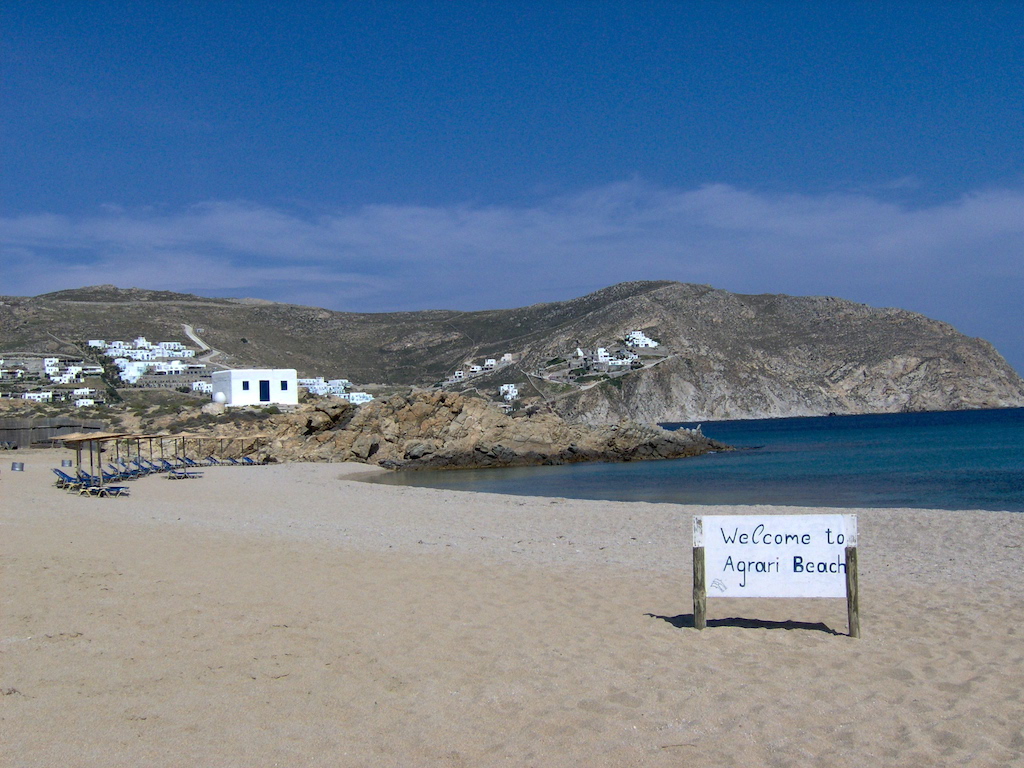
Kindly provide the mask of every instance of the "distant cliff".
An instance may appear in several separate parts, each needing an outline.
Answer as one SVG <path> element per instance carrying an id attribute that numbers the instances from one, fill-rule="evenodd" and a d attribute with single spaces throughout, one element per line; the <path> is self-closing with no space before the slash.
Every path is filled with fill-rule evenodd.
<path id="1" fill-rule="evenodd" d="M 524 404 L 536 402 L 570 420 L 602 425 L 624 420 L 647 422 L 1024 406 L 1024 381 L 986 341 L 966 337 L 948 325 L 905 310 L 875 308 L 835 298 L 734 294 L 707 286 L 666 282 L 636 282 L 616 285 L 576 299 L 515 309 L 474 312 L 441 311 L 359 314 L 267 302 L 210 298 L 104 286 L 60 292 L 32 298 L 4 297 L 0 302 L 0 349 L 72 354 L 86 338 L 128 339 L 137 336 L 186 342 L 181 325 L 193 325 L 209 345 L 223 352 L 216 360 L 235 367 L 296 367 L 301 375 L 349 378 L 358 383 L 439 387 L 456 369 L 509 353 L 515 363 L 444 387 L 451 390 L 470 389 L 495 399 L 499 384 L 517 383 Z M 660 341 L 656 354 L 643 355 L 636 367 L 582 372 L 565 361 L 578 349 L 617 348 L 633 329 Z M 565 377 L 549 376 L 553 359 L 566 365 Z"/>
<path id="2" fill-rule="evenodd" d="M 838 299 L 762 295 L 746 296 L 694 286 L 672 284 L 631 301 L 627 317 L 615 321 L 616 329 L 633 324 L 658 337 L 669 354 L 659 364 L 558 399 L 558 410 L 568 418 L 604 424 L 622 418 L 656 422 L 693 420 L 1012 407 L 1024 406 L 1024 382 L 987 341 L 964 336 L 948 325 L 905 310 L 875 308 Z"/>

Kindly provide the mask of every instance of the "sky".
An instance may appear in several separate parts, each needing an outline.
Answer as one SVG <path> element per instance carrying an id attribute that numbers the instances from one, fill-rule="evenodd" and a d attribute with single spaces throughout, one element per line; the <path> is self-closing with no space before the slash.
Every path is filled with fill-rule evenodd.
<path id="1" fill-rule="evenodd" d="M 829 296 L 917 311 L 992 342 L 1019 372 L 1024 362 L 1024 0 L 1012 2 L 558 2 L 259 2 L 137 2 L 6 0 L 0 5 L 0 295 L 25 295 L 98 284 L 264 299 L 361 312 L 431 309 L 477 310 L 565 300 L 627 280 L 679 280 L 739 292 Z"/>

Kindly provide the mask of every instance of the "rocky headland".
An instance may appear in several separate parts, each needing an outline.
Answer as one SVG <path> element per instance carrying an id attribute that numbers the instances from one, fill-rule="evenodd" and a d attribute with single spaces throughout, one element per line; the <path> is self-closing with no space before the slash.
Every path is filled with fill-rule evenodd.
<path id="1" fill-rule="evenodd" d="M 268 436 L 262 452 L 270 461 L 360 462 L 393 469 L 440 469 L 561 464 L 588 461 L 625 461 L 687 457 L 729 448 L 695 430 L 672 431 L 628 422 L 599 427 L 568 423 L 554 412 L 531 411 L 511 417 L 484 400 L 444 391 L 395 396 L 357 407 L 340 400 L 326 400 L 269 418 L 258 425 L 258 431 Z M 232 424 L 216 428 L 216 434 L 233 435 L 253 430 Z"/>

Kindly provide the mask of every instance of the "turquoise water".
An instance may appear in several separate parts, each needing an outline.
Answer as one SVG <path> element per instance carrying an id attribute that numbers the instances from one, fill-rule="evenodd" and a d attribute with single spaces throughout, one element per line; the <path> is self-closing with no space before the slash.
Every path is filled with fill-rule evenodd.
<path id="1" fill-rule="evenodd" d="M 693 504 L 768 504 L 848 507 L 901 507 L 1024 511 L 1024 409 L 779 419 L 702 423 L 703 433 L 741 450 L 679 460 L 435 472 L 394 472 L 382 477 L 379 482 L 506 494 Z"/>

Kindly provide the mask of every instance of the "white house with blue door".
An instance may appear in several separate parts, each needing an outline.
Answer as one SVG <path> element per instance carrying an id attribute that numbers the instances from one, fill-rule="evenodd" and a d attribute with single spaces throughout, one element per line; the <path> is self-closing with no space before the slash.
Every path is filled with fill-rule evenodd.
<path id="1" fill-rule="evenodd" d="M 297 373 L 295 369 L 233 369 L 213 372 L 212 377 L 212 395 L 215 402 L 231 406 L 272 405 L 298 405 L 298 390 Z"/>

